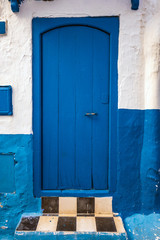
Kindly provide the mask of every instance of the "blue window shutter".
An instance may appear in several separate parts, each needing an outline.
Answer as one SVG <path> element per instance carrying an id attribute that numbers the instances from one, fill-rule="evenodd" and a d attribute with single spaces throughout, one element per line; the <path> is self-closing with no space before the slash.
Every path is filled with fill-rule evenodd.
<path id="1" fill-rule="evenodd" d="M 6 32 L 5 23 L 6 22 L 2 21 L 0 23 L 0 34 L 5 34 Z"/>
<path id="2" fill-rule="evenodd" d="M 11 115 L 13 114 L 12 107 L 12 87 L 10 86 L 0 86 L 0 115 Z"/>

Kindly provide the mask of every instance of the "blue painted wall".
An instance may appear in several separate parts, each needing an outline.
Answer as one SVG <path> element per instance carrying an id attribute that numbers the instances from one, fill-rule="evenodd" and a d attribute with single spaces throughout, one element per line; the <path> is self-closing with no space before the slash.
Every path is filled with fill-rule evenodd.
<path id="1" fill-rule="evenodd" d="M 160 190 L 159 185 L 160 175 L 158 171 L 160 168 L 160 160 L 159 156 L 160 146 L 160 110 L 134 110 L 120 109 L 118 112 L 118 140 L 117 173 L 117 185 L 113 200 L 113 211 L 121 213 L 123 219 L 135 213 L 143 213 L 148 214 L 154 211 L 159 212 L 160 208 Z M 15 191 L 12 193 L 0 193 L 0 234 L 13 233 L 22 213 L 27 212 L 40 212 L 40 199 L 33 198 L 33 158 L 32 135 L 0 135 L 0 153 L 10 154 L 14 154 L 14 169 Z M 3 192 L 5 188 L 5 184 L 3 182 Z M 5 165 L 1 165 L 2 169 Z"/>
<path id="2" fill-rule="evenodd" d="M 125 219 L 125 225 L 127 232 L 129 240 L 158 240 L 160 235 L 160 214 L 154 214 L 146 215 L 148 216 L 138 214 L 134 214 L 134 215 Z"/>
<path id="3" fill-rule="evenodd" d="M 0 153 L 0 184 L 0 192 L 3 193 L 13 193 L 15 190 L 15 163 L 16 163 L 14 159 L 14 153 L 10 153 L 6 154 L 4 153 Z"/>
<path id="4" fill-rule="evenodd" d="M 146 213 L 145 214 L 153 212 L 153 211 L 158 212 L 160 211 L 160 171 L 159 173 L 160 165 L 160 159 L 159 155 L 160 147 L 160 110 L 135 110 L 119 109 L 118 112 L 119 117 L 118 124 L 118 148 L 117 181 L 117 190 L 114 196 L 113 208 L 115 212 L 121 212 L 122 216 L 125 217 L 131 215 L 136 212 Z"/>
<path id="5" fill-rule="evenodd" d="M 118 153 L 117 162 L 118 160 L 117 167 L 117 191 L 113 200 L 113 206 L 115 212 L 122 212 L 123 216 L 130 214 L 135 211 L 140 211 L 141 206 L 140 201 L 141 184 L 140 183 L 140 171 L 141 153 L 143 142 L 143 135 L 144 131 L 143 127 L 144 117 L 144 112 L 139 110 L 132 110 L 120 109 L 118 112 Z"/>
<path id="6" fill-rule="evenodd" d="M 9 234 L 13 233 L 22 213 L 25 212 L 35 212 L 40 211 L 40 200 L 33 197 L 33 173 L 32 142 L 32 135 L 0 135 L 0 153 L 10 154 L 14 154 L 15 167 L 14 171 L 15 191 L 11 193 L 5 193 L 0 192 L 0 240 L 2 235 Z M 6 187 L 5 182 L 0 183 L 1 187 L 3 184 L 3 192 L 5 191 L 8 192 L 8 181 L 6 181 Z M 2 155 L 0 159 L 0 165 L 3 161 L 2 169 L 6 167 L 3 160 L 1 163 Z M 12 174 L 10 180 L 14 180 Z"/>
<path id="7" fill-rule="evenodd" d="M 156 212 L 160 211 L 160 111 L 158 110 L 146 110 L 144 113 L 144 125 L 143 146 L 141 156 L 140 172 L 141 178 L 140 177 L 141 183 L 141 192 L 142 212 L 149 213 L 153 211 Z"/>

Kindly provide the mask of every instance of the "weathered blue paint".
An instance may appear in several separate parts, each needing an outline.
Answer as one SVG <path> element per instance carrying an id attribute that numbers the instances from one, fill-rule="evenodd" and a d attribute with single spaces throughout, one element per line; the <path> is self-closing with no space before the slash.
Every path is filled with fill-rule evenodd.
<path id="1" fill-rule="evenodd" d="M 14 154 L 6 154 L 0 153 L 0 184 L 0 192 L 3 193 L 13 193 L 15 190 L 15 169 L 14 164 L 15 166 L 14 158 Z"/>
<path id="2" fill-rule="evenodd" d="M 16 232 L 14 238 L 14 240 L 38 240 L 36 239 L 47 240 L 51 239 L 54 240 L 87 240 L 91 239 L 96 240 L 125 240 L 127 239 L 126 234 L 108 233 L 102 233 L 104 232 L 98 233 L 81 233 L 75 232 L 72 234 L 66 234 L 63 232 L 47 233 L 49 232 L 44 233 L 40 232 L 19 232 L 21 233 Z"/>
<path id="3" fill-rule="evenodd" d="M 7 235 L 11 234 L 13 239 L 13 234 L 16 226 L 23 212 L 40 212 L 41 208 L 40 203 L 40 199 L 33 198 L 33 160 L 32 135 L 0 135 L 0 153 L 9 154 L 9 156 L 14 155 L 14 179 L 10 175 L 10 181 L 16 181 L 12 184 L 14 184 L 15 191 L 12 193 L 0 193 L 0 239 L 7 239 L 10 237 Z M 1 165 L 0 169 L 7 174 L 10 169 L 6 169 L 4 165 Z M 0 182 L 0 184 L 2 187 L 5 183 Z M 12 169 L 12 162 L 10 166 Z"/>
<path id="4" fill-rule="evenodd" d="M 119 109 L 118 112 L 118 148 L 117 179 L 117 191 L 114 196 L 113 201 L 113 209 L 116 213 L 117 211 L 122 212 L 124 217 L 130 213 L 131 214 L 140 211 L 141 207 L 140 195 L 141 190 L 140 175 L 140 171 L 141 153 L 143 144 L 144 124 L 144 111 L 139 110 Z"/>
<path id="5" fill-rule="evenodd" d="M 110 129 L 109 134 L 109 144 L 110 148 L 109 155 L 109 180 L 108 185 L 110 192 L 114 191 L 116 179 L 116 126 L 117 122 L 116 118 L 117 110 L 117 66 L 119 19 L 116 17 L 108 18 L 71 18 L 47 19 L 37 18 L 33 19 L 33 101 L 33 108 L 34 116 L 33 120 L 34 142 L 35 186 L 35 195 L 39 196 L 47 194 L 42 188 L 42 178 L 41 173 L 43 172 L 42 165 L 45 169 L 46 155 L 50 154 L 49 162 L 48 166 L 54 166 L 46 169 L 43 176 L 43 185 L 44 189 L 56 189 L 59 181 L 60 188 L 77 189 L 92 189 L 91 183 L 85 176 L 89 176 L 90 166 L 83 166 L 83 171 L 80 171 L 80 164 L 77 163 L 79 173 L 75 172 L 77 176 L 81 176 L 82 172 L 86 171 L 83 175 L 83 181 L 78 179 L 80 184 L 78 187 L 73 186 L 74 181 L 71 177 L 74 172 L 71 165 L 68 161 L 64 161 L 65 167 L 61 168 L 61 163 L 56 161 L 57 158 L 62 159 L 60 154 L 64 153 L 63 158 L 65 157 L 66 152 L 70 151 L 70 159 L 72 160 L 73 149 L 66 144 L 69 143 L 74 143 L 74 129 L 71 129 L 70 119 L 74 113 L 75 106 L 74 101 L 71 97 L 72 85 L 68 83 L 73 81 L 73 79 L 78 78 L 77 84 L 79 87 L 77 93 L 79 96 L 80 117 L 83 113 L 83 121 L 80 122 L 78 114 L 77 120 L 81 126 L 77 132 L 77 139 L 81 139 L 84 141 L 92 134 L 89 134 L 91 121 L 97 121 L 97 125 L 93 123 L 93 132 L 100 125 L 107 124 L 107 114 L 103 108 L 105 115 L 101 123 L 97 120 L 101 118 L 95 115 L 94 120 L 89 117 L 84 116 L 87 111 L 83 108 L 86 107 L 85 102 L 92 105 L 90 99 L 85 99 L 82 105 L 83 96 L 88 97 L 88 91 L 93 91 L 97 98 L 102 90 L 99 86 L 106 89 L 103 96 L 100 96 L 102 102 L 108 104 L 108 98 L 110 95 L 109 116 Z M 75 34 L 75 30 L 79 34 L 80 40 L 78 44 L 81 50 L 78 53 L 78 58 L 83 59 L 79 64 L 83 64 L 91 58 L 92 53 L 91 48 L 89 53 L 90 39 L 93 34 L 100 44 L 94 48 L 96 56 L 92 74 L 86 70 L 80 74 L 71 66 L 75 61 L 71 64 L 72 59 L 66 63 L 63 61 L 68 59 L 67 53 L 68 49 L 65 45 L 70 34 Z M 110 51 L 110 77 L 110 88 L 107 94 L 107 87 L 103 80 L 100 86 L 97 81 L 95 83 L 97 90 L 91 88 L 89 80 L 93 73 L 98 81 L 100 72 L 103 72 L 101 79 L 105 77 L 109 72 L 105 72 L 108 66 L 108 60 L 105 61 L 105 69 L 100 61 L 100 58 L 104 59 L 105 57 L 102 53 L 102 48 L 104 41 L 108 41 L 108 37 L 110 42 L 110 48 L 106 52 Z M 100 178 L 99 174 L 100 170 L 105 183 L 106 175 L 103 168 L 107 170 L 107 166 L 101 165 L 97 165 L 97 160 L 95 159 L 93 168 L 95 189 L 104 189 L 104 182 L 100 187 L 100 182 L 95 179 Z M 61 92 L 65 91 L 62 98 L 58 98 L 63 110 L 59 119 L 63 124 L 58 124 L 57 117 L 59 109 L 56 104 L 52 109 L 50 105 L 51 99 L 49 100 L 50 94 L 57 102 L 57 96 L 56 89 L 64 86 Z M 102 152 L 104 156 L 108 155 L 107 151 L 107 146 L 104 154 L 104 146 L 108 145 L 107 140 L 107 133 L 102 140 L 97 139 L 98 143 L 94 140 L 92 144 L 97 145 Z M 49 80 L 52 75 L 56 77 L 60 66 L 64 69 L 61 73 L 62 80 L 64 74 L 64 80 L 63 84 Z M 58 46 L 58 41 L 61 41 L 61 47 L 63 51 L 59 51 L 61 55 L 65 53 L 60 59 L 59 68 L 56 61 L 53 56 L 57 56 Z M 82 146 L 87 147 L 89 155 L 90 147 L 85 144 L 81 144 L 77 150 L 78 157 L 83 154 L 87 154 L 87 150 L 82 150 Z M 84 51 L 88 51 L 87 58 L 83 55 L 81 41 L 84 41 L 87 47 Z M 59 125 L 59 136 L 61 142 L 60 146 L 56 146 L 57 140 L 57 135 L 58 125 Z M 43 83 L 43 102 L 41 95 L 42 78 L 47 80 Z M 57 182 L 57 172 L 55 166 L 57 166 L 57 169 L 66 169 L 61 171 Z M 84 89 L 79 82 L 84 80 L 88 88 Z M 43 146 L 50 147 L 50 144 L 54 146 L 53 153 Z M 64 147 L 63 143 L 64 139 L 67 147 L 60 150 L 58 155 L 57 148 Z M 44 163 L 42 160 L 42 145 L 44 152 Z M 68 106 L 72 107 L 68 114 L 66 110 Z M 41 128 L 41 123 L 45 124 L 48 128 Z M 51 48 L 47 49 L 54 40 L 54 44 Z M 83 128 L 87 130 L 84 133 L 84 139 L 82 134 Z M 102 112 L 102 107 L 97 106 L 98 110 Z M 49 179 L 45 178 L 50 170 Z M 62 101 L 65 95 L 67 95 L 66 101 Z M 51 164 L 51 159 L 55 161 L 54 164 Z M 40 104 L 43 103 L 43 112 Z M 64 136 L 69 136 L 65 141 Z M 72 54 L 71 48 L 68 54 Z M 101 57 L 97 54 L 101 51 Z M 42 55 L 45 61 L 41 61 Z M 99 169 L 96 174 L 95 168 Z M 69 184 L 65 181 L 70 179 Z M 97 147 L 93 148 L 98 152 Z M 60 34 L 64 35 L 61 39 Z M 54 62 L 53 66 L 49 63 Z M 45 122 L 45 116 L 48 116 Z M 47 41 L 47 45 L 43 43 Z M 81 90 L 85 91 L 85 95 Z M 103 131 L 99 129 L 97 132 Z M 65 79 L 66 75 L 69 78 Z M 51 131 L 53 127 L 54 132 Z M 88 36 L 85 40 L 85 36 Z M 68 118 L 68 124 L 66 120 Z M 101 136 L 105 135 L 101 133 Z M 55 91 L 53 95 L 53 90 Z"/>
<path id="6" fill-rule="evenodd" d="M 12 87 L 10 86 L 0 86 L 0 115 L 11 115 L 13 114 L 12 107 Z"/>
<path id="7" fill-rule="evenodd" d="M 0 21 L 0 34 L 5 34 L 6 32 L 6 23 L 4 21 Z"/>
<path id="8" fill-rule="evenodd" d="M 160 236 L 160 214 L 153 214 L 155 213 L 145 216 L 147 215 L 144 215 L 136 214 L 132 216 L 125 219 L 125 228 L 126 228 L 129 239 L 130 240 L 142 240 L 140 239 L 149 240 L 158 240 Z"/>
<path id="9" fill-rule="evenodd" d="M 138 10 L 139 6 L 139 0 L 131 0 L 132 8 L 131 6 L 132 10 Z"/>
<path id="10" fill-rule="evenodd" d="M 154 211 L 158 213 L 160 210 L 160 186 L 159 175 L 160 163 L 159 159 L 160 139 L 160 129 L 159 125 L 160 119 L 160 110 L 141 110 L 119 109 L 118 112 L 118 141 L 117 168 L 115 169 L 117 172 L 117 185 L 115 193 L 113 195 L 113 211 L 118 212 L 125 218 L 135 213 L 151 213 Z M 40 199 L 33 198 L 32 153 L 33 153 L 32 144 L 32 135 L 0 135 L 0 153 L 9 153 L 15 154 L 15 193 L 9 194 L 0 194 L 0 210 L 1 214 L 0 223 L 0 234 L 13 233 L 22 213 L 25 212 L 40 212 Z M 66 196 L 72 196 L 76 193 L 67 191 Z M 9 238 L 5 236 L 4 239 Z M 87 194 L 84 191 L 83 194 Z M 101 191 L 99 194 L 103 194 Z"/>
<path id="11" fill-rule="evenodd" d="M 160 110 L 146 110 L 144 113 L 144 126 L 143 145 L 141 153 L 140 174 L 141 188 L 141 192 L 142 210 L 149 213 L 153 211 L 154 212 L 160 211 L 160 123 Z"/>
<path id="12" fill-rule="evenodd" d="M 1 240 L 13 240 L 14 238 L 13 234 L 8 234 L 10 235 L 6 234 L 8 235 L 1 235 L 0 238 L 1 236 Z"/>
<path id="13" fill-rule="evenodd" d="M 160 120 L 160 110 L 139 110 L 119 109 L 118 112 L 119 112 L 118 141 L 118 153 L 119 151 L 118 158 L 117 181 L 117 190 L 114 196 L 113 201 L 113 208 L 115 212 L 121 212 L 124 217 L 135 213 L 136 212 L 150 213 L 154 211 L 159 212 L 160 210 L 160 185 L 159 176 L 160 163 L 159 159 L 160 139 L 160 128 L 159 124 Z"/>

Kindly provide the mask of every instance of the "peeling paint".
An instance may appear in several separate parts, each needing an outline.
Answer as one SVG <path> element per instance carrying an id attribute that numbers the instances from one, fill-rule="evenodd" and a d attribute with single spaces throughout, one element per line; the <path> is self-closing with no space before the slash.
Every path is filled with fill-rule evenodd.
<path id="1" fill-rule="evenodd" d="M 0 208 L 3 208 L 3 206 L 0 202 Z"/>
<path id="2" fill-rule="evenodd" d="M 155 213 L 148 215 L 145 216 L 145 215 L 136 214 L 130 217 L 125 219 L 125 226 L 128 234 L 129 240 L 152 240 L 150 239 L 156 240 L 160 239 L 160 214 L 153 214 Z"/>
<path id="3" fill-rule="evenodd" d="M 25 212 L 39 212 L 39 214 L 41 210 L 41 206 L 40 199 L 34 198 L 33 193 L 33 170 L 32 166 L 33 162 L 32 153 L 32 135 L 0 135 L 0 152 L 14 152 L 17 163 L 15 166 L 15 175 L 16 191 L 13 193 L 8 193 L 0 194 L 0 205 L 4 207 L 0 211 L 0 240 L 2 235 L 6 240 L 8 234 L 13 234 L 21 216 Z"/>
<path id="4" fill-rule="evenodd" d="M 9 228 L 6 226 L 1 226 L 1 229 L 5 229 L 4 230 Z"/>

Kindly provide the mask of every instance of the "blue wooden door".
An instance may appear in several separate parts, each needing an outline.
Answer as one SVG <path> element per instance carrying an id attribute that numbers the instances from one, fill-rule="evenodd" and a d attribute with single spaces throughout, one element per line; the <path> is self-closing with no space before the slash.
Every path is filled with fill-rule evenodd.
<path id="1" fill-rule="evenodd" d="M 83 196 L 84 193 L 87 196 L 106 196 L 107 192 L 111 194 L 116 190 L 116 185 L 117 133 L 117 105 L 118 101 L 117 78 L 118 41 L 119 27 L 119 21 L 118 17 L 85 17 L 83 18 L 34 18 L 32 23 L 33 29 L 33 131 L 34 181 L 34 193 L 36 197 L 45 196 Z"/>
<path id="2" fill-rule="evenodd" d="M 42 123 L 43 143 L 43 189 L 49 190 L 60 189 L 108 189 L 108 168 L 109 146 L 109 86 L 110 66 L 109 35 L 97 29 L 85 26 L 67 26 L 58 28 L 45 33 L 42 38 L 42 72 L 43 78 L 42 99 L 43 119 Z"/>

